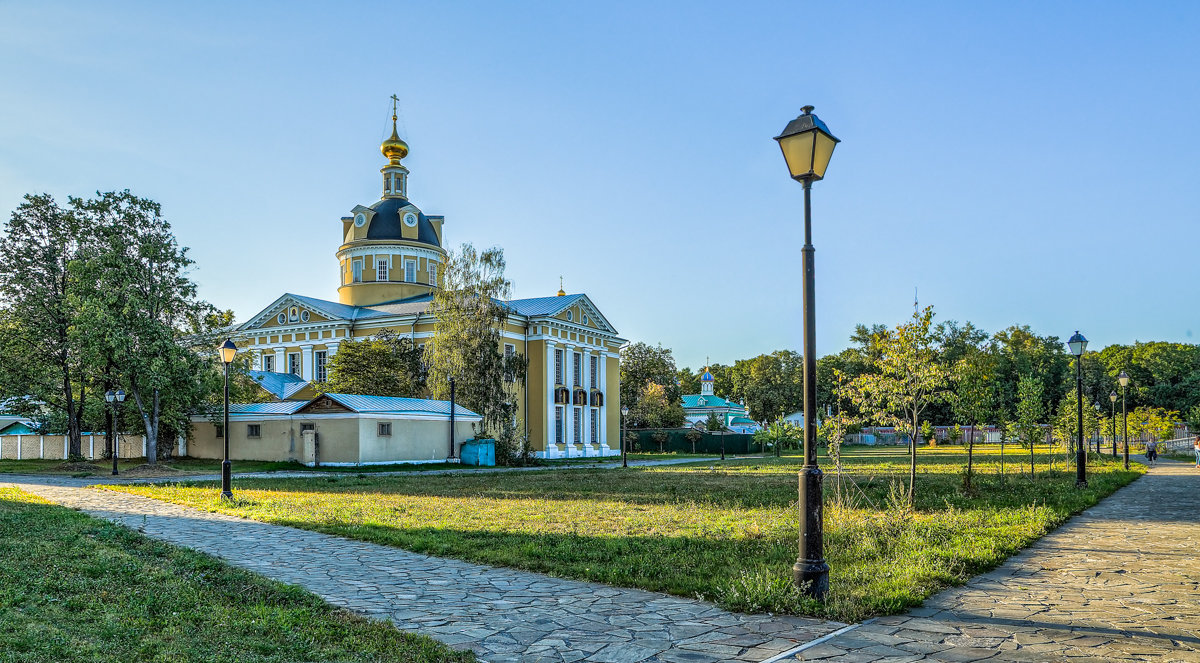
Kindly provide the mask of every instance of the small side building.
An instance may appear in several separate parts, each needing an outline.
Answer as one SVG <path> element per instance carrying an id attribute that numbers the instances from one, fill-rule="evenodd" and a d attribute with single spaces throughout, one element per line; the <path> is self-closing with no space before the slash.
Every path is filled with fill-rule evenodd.
<path id="1" fill-rule="evenodd" d="M 436 400 L 326 393 L 309 400 L 243 404 L 231 404 L 229 442 L 231 460 L 293 461 L 311 465 L 352 466 L 399 463 L 444 462 L 450 455 L 450 402 Z M 222 458 L 225 433 L 219 415 L 215 421 L 207 415 L 192 416 L 192 429 L 186 448 L 187 456 L 201 458 Z M 457 404 L 454 410 L 454 441 L 456 458 L 463 441 L 471 439 L 481 416 Z"/>

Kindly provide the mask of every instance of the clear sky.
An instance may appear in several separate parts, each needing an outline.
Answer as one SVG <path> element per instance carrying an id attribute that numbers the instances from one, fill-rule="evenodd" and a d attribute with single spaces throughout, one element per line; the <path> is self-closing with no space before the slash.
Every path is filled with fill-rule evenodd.
<path id="1" fill-rule="evenodd" d="M 789 178 L 773 137 L 808 103 L 842 141 L 824 180 L 813 187 L 819 354 L 842 350 L 856 322 L 895 324 L 911 313 L 914 287 L 942 319 L 969 320 L 991 332 L 1018 322 L 1064 339 L 1078 328 L 1098 347 L 1137 340 L 1197 341 L 1200 300 L 1200 122 L 1200 2 L 908 2 L 652 3 L 601 2 L 175 3 L 0 2 L 0 211 L 7 217 L 26 192 L 50 192 L 58 198 L 124 188 L 161 202 L 182 244 L 191 247 L 202 296 L 244 320 L 285 292 L 336 299 L 340 217 L 380 197 L 378 142 L 389 132 L 390 94 L 401 97 L 402 134 L 411 145 L 409 197 L 427 213 L 446 215 L 446 244 L 502 245 L 517 298 L 552 295 L 562 274 L 568 292 L 587 292 L 624 337 L 671 346 L 681 367 L 801 346 L 802 189 Z"/>

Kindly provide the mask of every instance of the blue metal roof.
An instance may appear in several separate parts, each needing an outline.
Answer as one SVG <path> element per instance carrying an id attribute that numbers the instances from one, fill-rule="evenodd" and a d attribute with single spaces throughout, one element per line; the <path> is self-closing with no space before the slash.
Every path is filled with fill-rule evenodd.
<path id="1" fill-rule="evenodd" d="M 554 315 L 584 297 L 583 293 L 574 295 L 554 296 L 527 299 L 513 300 L 506 303 L 509 308 L 522 315 L 528 316 L 543 315 Z"/>
<path id="2" fill-rule="evenodd" d="M 340 303 L 287 293 L 285 296 L 291 297 L 300 302 L 307 305 L 316 310 L 328 313 L 338 319 L 355 320 L 361 309 L 357 307 Z"/>
<path id="3" fill-rule="evenodd" d="M 446 401 L 412 398 L 326 393 L 325 396 L 356 412 L 363 413 L 392 414 L 421 413 L 448 416 L 450 412 L 450 402 Z M 481 416 L 459 405 L 455 404 L 455 417 L 479 417 Z"/>
<path id="4" fill-rule="evenodd" d="M 278 399 L 286 400 L 310 384 L 298 376 L 288 373 L 282 373 L 248 370 L 247 374 L 266 390 Z"/>
<path id="5" fill-rule="evenodd" d="M 280 414 L 285 415 L 292 414 L 301 408 L 307 405 L 308 401 L 280 401 L 276 402 L 239 404 L 230 403 L 230 414 Z"/>

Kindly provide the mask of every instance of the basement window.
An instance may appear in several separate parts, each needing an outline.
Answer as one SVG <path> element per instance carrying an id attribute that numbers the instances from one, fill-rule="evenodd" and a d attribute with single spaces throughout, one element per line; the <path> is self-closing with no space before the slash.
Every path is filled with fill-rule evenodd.
<path id="1" fill-rule="evenodd" d="M 261 438 L 261 426 L 258 424 L 247 424 L 247 437 L 252 438 Z"/>

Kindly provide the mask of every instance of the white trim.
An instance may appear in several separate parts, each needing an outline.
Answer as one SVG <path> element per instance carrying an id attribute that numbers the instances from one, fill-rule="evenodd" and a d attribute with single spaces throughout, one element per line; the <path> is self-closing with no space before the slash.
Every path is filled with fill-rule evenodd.
<path id="1" fill-rule="evenodd" d="M 460 459 L 441 458 L 443 459 L 417 460 L 389 461 L 367 461 L 355 463 L 351 462 L 321 462 L 320 467 L 347 467 L 370 466 L 395 465 L 406 465 L 425 464 L 442 463 L 455 464 L 460 463 Z M 305 464 L 311 467 L 317 465 Z"/>
<path id="2" fill-rule="evenodd" d="M 347 258 L 356 258 L 368 255 L 373 255 L 391 250 L 404 256 L 433 258 L 439 262 L 445 261 L 446 253 L 437 249 L 425 248 L 401 242 L 386 241 L 377 244 L 363 245 L 340 249 L 336 256 L 340 262 Z"/>

